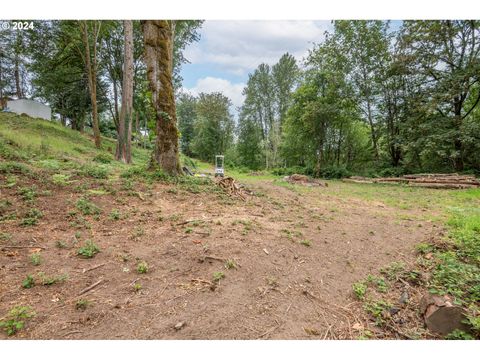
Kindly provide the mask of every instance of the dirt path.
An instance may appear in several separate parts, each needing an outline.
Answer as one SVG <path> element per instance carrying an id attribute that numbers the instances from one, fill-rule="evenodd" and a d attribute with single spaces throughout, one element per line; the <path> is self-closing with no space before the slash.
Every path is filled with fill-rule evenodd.
<path id="1" fill-rule="evenodd" d="M 139 197 L 127 197 L 125 204 L 121 200 L 124 194 L 95 196 L 91 200 L 104 210 L 98 221 L 87 217 L 92 226 L 91 230 L 71 228 L 72 219 L 66 215 L 79 195 L 65 189 L 56 189 L 53 196 L 38 198 L 37 203 L 46 216 L 36 227 L 19 227 L 13 224 L 0 224 L 11 234 L 16 245 L 42 245 L 43 264 L 34 267 L 29 261 L 30 249 L 3 249 L 0 253 L 0 317 L 13 306 L 21 304 L 33 306 L 37 314 L 16 337 L 43 339 L 55 338 L 100 339 L 257 339 L 352 338 L 351 323 L 357 316 L 349 305 L 353 302 L 351 291 L 352 283 L 394 261 L 414 262 L 414 245 L 428 238 L 432 231 L 430 224 L 398 219 L 398 210 L 381 203 L 352 199 L 344 200 L 332 195 L 328 188 L 316 188 L 304 193 L 274 184 L 270 181 L 258 181 L 251 187 L 258 193 L 244 202 L 202 192 L 195 194 L 175 190 L 172 186 L 156 185 Z M 20 285 L 27 274 L 35 274 L 40 270 L 48 274 L 69 274 L 68 280 L 49 286 L 37 285 L 30 289 L 23 289 Z M 92 259 L 80 259 L 75 252 L 85 239 L 94 239 L 102 251 Z M 149 270 L 146 274 L 138 274 L 135 267 L 140 260 L 148 262 Z M 105 280 L 93 290 L 79 296 L 79 291 L 101 279 Z M 111 220 L 108 215 L 114 208 L 126 217 L 119 220 Z M 87 299 L 90 303 L 85 310 L 76 310 L 78 299 Z M 5 194 L 15 205 L 21 206 L 13 191 Z M 225 269 L 226 259 L 232 259 L 237 268 Z M 68 249 L 56 248 L 56 241 L 67 241 Z M 223 272 L 224 277 L 217 282 L 212 279 L 214 272 Z M 134 291 L 134 284 L 140 284 L 142 289 Z"/>

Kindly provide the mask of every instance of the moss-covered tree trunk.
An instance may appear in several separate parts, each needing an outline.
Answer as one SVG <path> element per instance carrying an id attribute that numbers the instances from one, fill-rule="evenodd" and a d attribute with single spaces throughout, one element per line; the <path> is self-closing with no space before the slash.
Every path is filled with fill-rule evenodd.
<path id="1" fill-rule="evenodd" d="M 166 20 L 147 20 L 142 22 L 145 50 L 145 59 L 147 66 L 147 76 L 152 96 L 152 100 L 153 106 L 156 112 L 156 131 L 157 137 L 152 160 L 162 168 L 167 173 L 173 175 L 181 175 L 182 171 L 180 165 L 179 156 L 178 135 L 173 85 L 172 81 L 173 59 L 172 45 L 173 39 L 173 30 L 171 22 Z"/>
<path id="2" fill-rule="evenodd" d="M 131 163 L 131 144 L 132 122 L 133 92 L 133 79 L 134 75 L 133 60 L 133 22 L 130 20 L 125 20 L 124 23 L 125 45 L 124 56 L 124 64 L 122 102 L 118 131 L 118 136 L 116 152 L 116 159 L 127 163 Z"/>

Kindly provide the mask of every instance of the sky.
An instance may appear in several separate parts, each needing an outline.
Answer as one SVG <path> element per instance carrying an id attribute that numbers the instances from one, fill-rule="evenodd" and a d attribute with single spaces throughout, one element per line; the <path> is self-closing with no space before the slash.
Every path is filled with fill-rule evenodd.
<path id="1" fill-rule="evenodd" d="M 235 108 L 242 105 L 243 101 L 242 91 L 248 81 L 248 76 L 260 63 L 275 64 L 283 54 L 287 52 L 295 56 L 298 61 L 302 60 L 315 43 L 321 43 L 324 38 L 324 32 L 333 28 L 330 21 L 288 21 L 268 20 L 256 21 L 252 20 L 240 21 L 207 20 L 203 24 L 200 33 L 201 37 L 199 41 L 188 46 L 183 53 L 191 64 L 184 64 L 181 73 L 184 90 L 196 95 L 202 92 L 211 92 L 218 91 L 229 97 Z"/>

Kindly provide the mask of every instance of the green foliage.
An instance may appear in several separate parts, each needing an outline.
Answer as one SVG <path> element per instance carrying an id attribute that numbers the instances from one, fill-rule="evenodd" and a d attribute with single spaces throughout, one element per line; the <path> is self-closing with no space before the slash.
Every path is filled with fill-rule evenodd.
<path id="1" fill-rule="evenodd" d="M 30 256 L 30 260 L 33 265 L 36 266 L 40 265 L 42 263 L 42 259 L 40 254 L 38 253 L 34 253 Z"/>
<path id="2" fill-rule="evenodd" d="M 110 214 L 109 217 L 112 220 L 117 220 L 121 219 L 121 214 L 119 210 L 117 209 L 113 209 Z"/>
<path id="3" fill-rule="evenodd" d="M 65 274 L 54 276 L 49 276 L 44 273 L 45 272 L 40 272 L 37 274 L 41 281 L 42 285 L 47 286 L 49 286 L 59 282 L 63 282 L 67 280 L 69 275 Z"/>
<path id="4" fill-rule="evenodd" d="M 385 281 L 382 277 L 372 276 L 374 275 L 368 275 L 366 279 L 366 283 L 369 284 L 373 284 L 379 292 L 383 293 L 387 292 L 388 288 L 388 286 Z"/>
<path id="5" fill-rule="evenodd" d="M 39 219 L 43 217 L 43 213 L 39 210 L 35 208 L 33 208 L 28 211 L 20 224 L 20 225 L 25 226 L 32 226 L 37 224 Z"/>
<path id="6" fill-rule="evenodd" d="M 8 162 L 0 162 L 0 174 L 23 174 L 27 175 L 31 173 L 31 172 L 30 168 L 26 165 L 22 163 L 16 162 L 12 162 L 6 161 Z"/>
<path id="7" fill-rule="evenodd" d="M 83 215 L 98 215 L 102 212 L 100 208 L 93 203 L 89 201 L 86 197 L 81 197 L 83 198 L 78 199 L 76 203 L 76 208 L 81 211 Z"/>
<path id="8" fill-rule="evenodd" d="M 71 175 L 61 174 L 56 174 L 52 175 L 52 181 L 55 185 L 62 186 L 66 186 L 72 182 L 70 180 L 69 182 L 70 176 Z"/>
<path id="9" fill-rule="evenodd" d="M 147 262 L 143 261 L 141 261 L 141 262 L 137 264 L 137 272 L 141 274 L 144 274 L 148 272 L 149 268 Z"/>
<path id="10" fill-rule="evenodd" d="M 225 268 L 228 269 L 236 269 L 237 267 L 237 266 L 236 262 L 232 259 L 227 259 L 225 263 Z"/>
<path id="11" fill-rule="evenodd" d="M 374 317 L 376 325 L 380 326 L 381 325 L 383 324 L 387 315 L 386 314 L 388 313 L 392 306 L 391 304 L 383 300 L 368 300 L 364 305 L 364 307 L 365 311 L 372 315 Z"/>
<path id="12" fill-rule="evenodd" d="M 363 282 L 357 282 L 352 285 L 352 288 L 355 295 L 359 300 L 363 300 L 365 297 L 367 290 L 367 285 Z"/>
<path id="13" fill-rule="evenodd" d="M 306 239 L 302 239 L 300 242 L 300 244 L 305 245 L 303 246 L 310 247 L 312 245 L 311 241 Z"/>
<path id="14" fill-rule="evenodd" d="M 18 190 L 18 194 L 21 196 L 22 200 L 27 201 L 25 202 L 30 202 L 34 201 L 37 196 L 36 187 L 34 186 L 30 187 L 25 187 L 21 188 Z"/>
<path id="15" fill-rule="evenodd" d="M 75 304 L 75 309 L 78 310 L 86 310 L 86 308 L 90 305 L 90 301 L 89 301 L 86 299 L 79 299 Z"/>
<path id="16" fill-rule="evenodd" d="M 99 163 L 103 164 L 107 164 L 111 163 L 114 159 L 112 155 L 109 153 L 100 153 L 94 156 L 93 161 Z"/>
<path id="17" fill-rule="evenodd" d="M 27 277 L 23 280 L 22 285 L 22 287 L 27 289 L 31 288 L 35 285 L 35 281 L 32 275 L 27 275 Z"/>
<path id="18" fill-rule="evenodd" d="M 0 322 L 0 326 L 5 330 L 7 335 L 11 336 L 15 334 L 20 330 L 23 329 L 25 324 L 24 321 L 35 316 L 35 312 L 28 306 L 14 306 L 9 312 L 7 316 L 4 320 Z"/>
<path id="19" fill-rule="evenodd" d="M 224 154 L 231 145 L 233 141 L 234 119 L 229 109 L 232 101 L 222 94 L 217 92 L 209 94 L 201 93 L 196 104 L 196 119 L 194 125 L 194 137 L 191 146 L 191 148 L 195 155 L 202 160 L 209 162 L 213 162 L 216 155 Z"/>
<path id="20" fill-rule="evenodd" d="M 109 172 L 107 168 L 103 165 L 86 164 L 81 167 L 80 172 L 81 175 L 94 178 L 97 179 L 106 179 L 108 178 Z"/>
<path id="21" fill-rule="evenodd" d="M 85 240 L 85 245 L 77 250 L 77 254 L 82 256 L 86 258 L 93 258 L 96 254 L 100 252 L 100 250 L 98 246 L 91 240 Z"/>
<path id="22" fill-rule="evenodd" d="M 214 272 L 213 275 L 213 280 L 214 282 L 218 282 L 225 277 L 225 274 L 223 272 L 219 271 L 218 272 Z"/>
<path id="23" fill-rule="evenodd" d="M 455 330 L 447 335 L 445 337 L 446 340 L 474 340 L 474 337 L 471 335 L 461 330 L 455 329 L 457 330 Z"/>

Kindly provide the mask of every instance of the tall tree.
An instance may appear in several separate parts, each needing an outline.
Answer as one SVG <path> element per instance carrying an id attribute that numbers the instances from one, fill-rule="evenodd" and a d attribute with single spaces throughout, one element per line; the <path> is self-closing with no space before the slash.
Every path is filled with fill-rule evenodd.
<path id="1" fill-rule="evenodd" d="M 124 61 L 122 96 L 122 103 L 119 122 L 116 155 L 116 159 L 127 163 L 131 163 L 131 146 L 132 124 L 133 88 L 134 75 L 133 44 L 133 24 L 131 20 L 125 20 L 124 23 Z"/>
<path id="2" fill-rule="evenodd" d="M 216 154 L 225 154 L 232 144 L 233 140 L 234 121 L 230 111 L 231 101 L 225 96 L 219 92 L 215 92 L 210 94 L 200 93 L 198 99 L 196 106 L 196 120 L 194 124 L 194 137 L 192 145 L 192 149 L 197 156 L 204 161 L 213 162 Z"/>
<path id="3" fill-rule="evenodd" d="M 339 50 L 346 54 L 349 62 L 349 74 L 362 116 L 370 127 L 371 138 L 373 151 L 375 158 L 379 160 L 379 142 L 380 138 L 378 117 L 380 98 L 380 71 L 384 65 L 388 55 L 389 39 L 387 31 L 388 27 L 388 23 L 381 21 L 335 21 L 335 30 L 334 37 L 339 43 Z"/>
<path id="4" fill-rule="evenodd" d="M 480 21 L 476 20 L 460 21 L 446 20 L 444 21 L 406 21 L 403 30 L 403 43 L 411 60 L 410 65 L 410 70 L 421 75 L 425 78 L 421 86 L 425 99 L 423 108 L 437 124 L 437 128 L 441 128 L 445 130 L 440 137 L 453 144 L 453 151 L 449 151 L 454 168 L 458 171 L 464 170 L 464 144 L 462 138 L 462 129 L 464 121 L 480 102 L 480 93 L 476 93 L 474 101 L 468 101 L 473 94 L 480 81 Z"/>
<path id="5" fill-rule="evenodd" d="M 88 84 L 92 108 L 92 123 L 95 145 L 97 148 L 101 148 L 101 139 L 100 134 L 98 113 L 97 96 L 97 75 L 98 65 L 97 48 L 101 27 L 101 21 L 94 20 L 92 21 L 83 20 L 79 22 L 80 30 L 82 34 L 82 40 L 84 48 L 84 56 L 85 64 L 88 80 Z"/>
<path id="6" fill-rule="evenodd" d="M 189 94 L 185 93 L 180 93 L 177 98 L 178 98 L 176 105 L 177 115 L 178 121 L 178 125 L 181 135 L 180 142 L 182 153 L 183 153 L 189 156 L 193 156 L 192 144 L 194 137 L 194 125 L 196 121 L 196 114 L 197 98 Z"/>
<path id="7" fill-rule="evenodd" d="M 167 173 L 173 175 L 182 175 L 179 157 L 178 140 L 178 131 L 176 121 L 176 115 L 173 82 L 173 34 L 171 22 L 167 20 L 147 20 L 142 22 L 145 48 L 145 59 L 147 66 L 147 77 L 149 81 L 152 99 L 152 103 L 156 113 L 156 141 L 152 159 L 157 164 Z"/>

